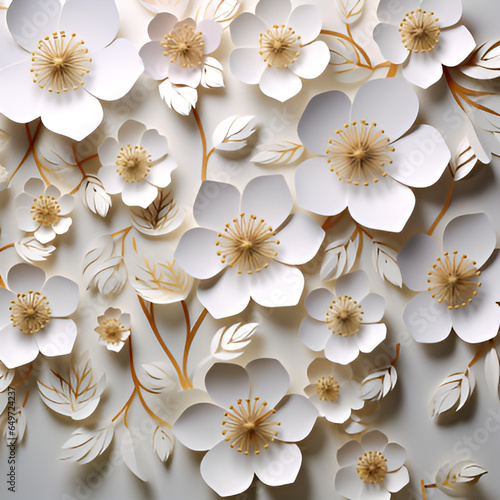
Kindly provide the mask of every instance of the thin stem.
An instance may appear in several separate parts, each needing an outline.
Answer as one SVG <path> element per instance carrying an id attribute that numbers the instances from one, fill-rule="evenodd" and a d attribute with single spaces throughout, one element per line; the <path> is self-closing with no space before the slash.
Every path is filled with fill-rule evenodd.
<path id="1" fill-rule="evenodd" d="M 364 234 L 369 237 L 369 238 L 373 240 L 374 238 L 371 233 L 370 233 L 362 226 L 356 223 L 356 227 L 358 231 Z"/>
<path id="2" fill-rule="evenodd" d="M 82 166 L 82 163 L 91 159 L 97 156 L 97 154 L 88 157 L 83 160 L 79 161 L 76 150 L 75 143 L 72 144 L 72 149 L 73 155 L 76 165 L 80 171 L 82 175 L 82 179 L 80 181 L 74 189 L 70 191 L 70 194 L 73 194 L 77 192 L 80 188 L 87 177 L 87 175 L 85 171 Z"/>
<path id="3" fill-rule="evenodd" d="M 468 365 L 468 368 L 470 368 L 481 358 L 483 354 L 483 350 L 481 345 L 480 344 L 475 355 Z"/>
<path id="4" fill-rule="evenodd" d="M 455 180 L 453 178 L 452 180 L 448 194 L 444 205 L 441 211 L 427 233 L 430 237 L 433 233 L 438 224 L 441 220 L 447 211 L 451 203 L 455 184 Z"/>
<path id="5" fill-rule="evenodd" d="M 396 364 L 399 358 L 400 352 L 400 343 L 397 343 L 396 346 L 396 351 L 394 359 L 392 360 L 390 364 L 393 366 Z"/>
<path id="6" fill-rule="evenodd" d="M 131 395 L 127 401 L 119 411 L 110 421 L 115 422 L 126 409 L 129 408 L 137 392 L 137 388 L 135 386 L 133 391 Z"/>
<path id="7" fill-rule="evenodd" d="M 129 233 L 133 228 L 133 226 L 128 226 L 130 227 L 125 228 L 110 235 L 113 238 L 121 234 L 121 256 L 123 257 L 125 253 L 125 242 L 126 238 Z"/>
<path id="8" fill-rule="evenodd" d="M 123 233 L 128 233 L 133 227 L 134 226 L 130 226 L 128 227 L 123 229 L 115 232 L 110 235 L 113 238 Z"/>
<path id="9" fill-rule="evenodd" d="M 390 67 L 391 65 L 391 63 L 387 61 L 386 62 L 380 63 L 373 67 L 373 70 L 377 70 L 375 69 Z"/>
<path id="10" fill-rule="evenodd" d="M 191 330 L 187 332 L 186 341 L 183 358 L 183 373 L 186 381 L 192 388 L 192 384 L 189 378 L 187 372 L 187 364 L 189 352 L 193 341 L 195 336 L 208 313 L 208 309 L 204 308 L 197 320 L 195 324 Z"/>
<path id="11" fill-rule="evenodd" d="M 15 243 L 11 243 L 9 244 L 4 246 L 0 248 L 0 252 L 4 252 L 2 251 L 6 250 L 10 248 L 13 248 L 15 245 Z"/>
<path id="12" fill-rule="evenodd" d="M 21 406 L 22 406 L 23 409 L 26 405 L 30 394 L 30 390 L 29 392 L 28 390 L 25 396 L 24 400 Z"/>
<path id="13" fill-rule="evenodd" d="M 345 213 L 345 211 L 344 211 L 339 214 L 332 216 L 327 217 L 322 226 L 321 225 L 322 228 L 325 232 L 335 226 L 343 217 Z"/>
<path id="14" fill-rule="evenodd" d="M 192 107 L 192 112 L 198 127 L 202 144 L 202 151 L 203 155 L 202 166 L 201 180 L 204 181 L 206 180 L 207 176 L 208 161 L 211 155 L 214 151 L 214 147 L 207 155 L 207 144 L 206 137 L 202 123 L 199 115 L 196 108 Z"/>
<path id="15" fill-rule="evenodd" d="M 42 125 L 41 120 L 38 125 L 32 138 L 31 133 L 29 126 L 29 124 L 25 124 L 25 128 L 26 130 L 29 143 L 28 147 L 22 159 L 16 168 L 11 175 L 9 180 L 13 180 L 12 179 L 21 167 L 25 162 L 29 156 L 34 146 L 34 144 L 37 138 Z"/>
<path id="16" fill-rule="evenodd" d="M 397 72 L 398 68 L 398 65 L 390 63 L 389 70 L 386 76 L 386 78 L 390 78 L 395 76 Z"/>
<path id="17" fill-rule="evenodd" d="M 421 483 L 422 500 L 427 500 L 427 498 L 424 480 L 422 478 L 420 485 Z"/>
<path id="18" fill-rule="evenodd" d="M 0 287 L 5 288 L 7 288 L 5 283 L 2 277 L 0 275 Z"/>

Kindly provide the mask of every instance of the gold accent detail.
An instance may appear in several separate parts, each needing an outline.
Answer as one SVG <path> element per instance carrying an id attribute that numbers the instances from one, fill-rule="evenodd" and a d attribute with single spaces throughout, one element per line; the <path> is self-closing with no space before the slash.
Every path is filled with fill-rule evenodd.
<path id="1" fill-rule="evenodd" d="M 260 403 L 259 398 L 255 397 L 252 403 L 250 398 L 243 400 L 238 398 L 237 407 L 231 405 L 228 411 L 224 413 L 225 420 L 221 421 L 225 429 L 221 432 L 225 437 L 225 441 L 230 442 L 231 449 L 236 447 L 238 452 L 242 452 L 247 456 L 252 449 L 254 454 L 259 454 L 261 449 L 267 449 L 270 442 L 273 442 L 278 434 L 276 427 L 282 424 L 276 421 L 270 421 L 270 417 L 277 411 L 274 408 L 270 410 L 267 409 L 267 402 Z"/>
<path id="2" fill-rule="evenodd" d="M 439 19 L 435 17 L 433 12 L 428 12 L 421 9 L 417 9 L 406 14 L 401 23 L 399 29 L 404 46 L 410 51 L 420 53 L 427 52 L 431 52 L 435 47 L 439 41 L 440 30 Z"/>
<path id="3" fill-rule="evenodd" d="M 271 239 L 275 234 L 271 226 L 267 225 L 264 219 L 258 219 L 253 215 L 246 217 L 244 213 L 241 213 L 239 219 L 235 218 L 232 222 L 225 225 L 224 232 L 218 234 L 218 239 L 215 244 L 218 248 L 217 255 L 221 257 L 221 262 L 230 267 L 238 266 L 238 274 L 246 273 L 249 274 L 260 271 L 268 266 L 270 262 L 274 260 L 278 254 L 275 247 L 280 244 L 279 240 Z"/>
<path id="4" fill-rule="evenodd" d="M 201 31 L 195 32 L 193 27 L 187 24 L 183 24 L 183 26 L 173 30 L 165 36 L 161 42 L 161 46 L 165 49 L 164 56 L 170 56 L 170 62 L 173 63 L 177 61 L 182 68 L 189 68 L 194 66 L 198 66 L 203 62 L 204 48 L 205 43 Z"/>
<path id="5" fill-rule="evenodd" d="M 95 330 L 105 342 L 113 344 L 117 344 L 122 341 L 122 337 L 124 332 L 129 331 L 118 319 L 114 318 L 108 318 L 100 323 L 98 327 L 95 328 Z"/>
<path id="6" fill-rule="evenodd" d="M 296 61 L 300 54 L 299 50 L 300 46 L 300 36 L 295 34 L 295 31 L 290 27 L 274 25 L 272 29 L 268 29 L 266 33 L 261 33 L 259 41 L 260 47 L 260 54 L 269 67 L 285 68 Z"/>
<path id="7" fill-rule="evenodd" d="M 377 183 L 380 178 L 387 175 L 383 168 L 387 163 L 392 164 L 391 154 L 396 150 L 390 143 L 390 139 L 384 135 L 384 129 L 377 129 L 377 124 L 361 120 L 359 123 L 355 121 L 345 124 L 343 128 L 336 131 L 336 138 L 328 140 L 330 145 L 326 150 L 326 154 L 330 156 L 327 161 L 330 165 L 330 170 L 336 174 L 339 180 L 357 186 L 361 184 L 367 186 L 372 182 Z"/>
<path id="8" fill-rule="evenodd" d="M 448 252 L 444 252 L 444 259 L 438 257 L 432 267 L 432 270 L 428 272 L 428 291 L 432 291 L 432 298 L 436 298 L 439 303 L 446 302 L 448 309 L 459 308 L 465 306 L 472 301 L 477 292 L 476 287 L 481 287 L 481 283 L 475 279 L 482 273 L 475 267 L 477 262 L 469 260 L 466 254 L 459 258 L 457 256 L 458 251 L 452 251 L 451 257 Z"/>
<path id="9" fill-rule="evenodd" d="M 352 336 L 358 332 L 363 318 L 363 312 L 360 304 L 348 296 L 340 296 L 333 300 L 326 313 L 326 321 L 330 330 L 335 334 L 345 337 Z"/>
<path id="10" fill-rule="evenodd" d="M 37 48 L 32 54 L 32 65 L 30 70 L 34 75 L 33 82 L 38 84 L 42 88 L 47 87 L 47 91 L 57 93 L 66 92 L 70 89 L 75 90 L 84 84 L 83 78 L 90 70 L 87 64 L 93 60 L 87 56 L 89 50 L 84 47 L 84 41 L 75 41 L 76 34 L 67 37 L 64 31 L 54 32 L 50 35 L 39 41 Z"/>
<path id="11" fill-rule="evenodd" d="M 40 195 L 38 198 L 35 198 L 30 210 L 34 221 L 43 226 L 50 227 L 59 222 L 61 209 L 57 200 L 51 196 Z"/>
<path id="12" fill-rule="evenodd" d="M 141 181 L 148 175 L 152 163 L 150 154 L 143 148 L 139 146 L 132 147 L 130 144 L 121 148 L 120 152 L 117 156 L 116 163 L 117 167 L 116 171 L 120 174 L 125 182 L 133 183 Z"/>
<path id="13" fill-rule="evenodd" d="M 37 292 L 29 291 L 27 294 L 23 293 L 18 293 L 16 299 L 12 300 L 9 308 L 11 312 L 10 319 L 14 327 L 18 327 L 24 333 L 28 335 L 32 335 L 43 329 L 50 321 L 52 312 L 49 306 L 49 302 L 46 297 Z"/>
<path id="14" fill-rule="evenodd" d="M 337 380 L 332 376 L 327 377 L 323 376 L 316 382 L 316 393 L 319 394 L 319 399 L 322 401 L 328 401 L 332 402 L 336 400 L 339 396 L 340 386 Z"/>
<path id="15" fill-rule="evenodd" d="M 387 466 L 386 464 L 387 460 L 380 451 L 367 451 L 359 458 L 356 470 L 359 476 L 365 483 L 372 484 L 381 484 L 384 480 L 387 470 Z"/>

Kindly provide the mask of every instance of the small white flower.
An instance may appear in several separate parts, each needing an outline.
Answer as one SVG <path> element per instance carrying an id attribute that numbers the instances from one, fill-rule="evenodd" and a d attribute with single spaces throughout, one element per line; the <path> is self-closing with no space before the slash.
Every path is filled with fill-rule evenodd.
<path id="1" fill-rule="evenodd" d="M 99 344 L 106 346 L 108 350 L 119 352 L 122 348 L 126 340 L 130 335 L 131 331 L 130 318 L 130 314 L 126 313 L 123 313 L 118 309 L 110 307 L 104 312 L 104 314 L 98 317 L 98 326 L 94 329 L 99 335 Z"/>
<path id="2" fill-rule="evenodd" d="M 67 215 L 72 211 L 74 204 L 74 197 L 68 194 L 61 196 L 60 192 L 55 186 L 51 185 L 46 187 L 41 179 L 33 178 L 26 182 L 24 186 L 24 192 L 20 194 L 16 197 L 16 215 L 18 226 L 21 230 L 28 232 L 33 232 L 35 237 L 40 243 L 45 244 L 55 239 L 56 236 L 67 232 L 72 223 L 72 219 Z"/>

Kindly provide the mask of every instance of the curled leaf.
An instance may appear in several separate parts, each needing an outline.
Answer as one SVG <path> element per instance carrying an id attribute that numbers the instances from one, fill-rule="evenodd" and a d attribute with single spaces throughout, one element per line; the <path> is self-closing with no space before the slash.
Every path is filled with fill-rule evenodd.
<path id="1" fill-rule="evenodd" d="M 206 88 L 217 88 L 224 87 L 223 67 L 220 62 L 216 59 L 211 57 L 206 57 L 205 61 L 203 65 L 201 79 L 201 85 Z"/>
<path id="2" fill-rule="evenodd" d="M 343 83 L 355 83 L 366 79 L 372 74 L 373 70 L 363 53 L 351 40 L 334 35 L 326 38 L 325 41 L 329 47 L 330 53 L 330 64 L 332 65 L 338 80 Z"/>
<path id="3" fill-rule="evenodd" d="M 171 429 L 164 426 L 157 426 L 154 431 L 153 436 L 153 448 L 155 452 L 158 457 L 162 462 L 166 462 L 170 456 L 172 452 L 174 447 L 175 439 Z"/>
<path id="4" fill-rule="evenodd" d="M 377 370 L 365 377 L 361 383 L 362 389 L 361 398 L 366 401 L 375 401 L 384 398 L 389 392 L 393 390 L 397 382 L 397 372 L 394 366 L 390 365 L 390 366 Z"/>
<path id="5" fill-rule="evenodd" d="M 494 346 L 492 347 L 486 355 L 484 369 L 485 367 L 485 377 L 487 386 L 491 393 L 495 398 L 499 398 L 500 371 L 500 361 L 498 353 Z"/>
<path id="6" fill-rule="evenodd" d="M 473 392 L 475 385 L 475 381 L 473 373 L 468 367 L 464 372 L 453 373 L 444 379 L 439 385 L 435 391 L 432 398 L 432 405 L 431 416 L 437 416 L 450 410 L 455 406 L 455 411 L 459 411 L 465 404 Z"/>
<path id="7" fill-rule="evenodd" d="M 227 360 L 233 359 L 241 355 L 244 349 L 251 341 L 258 325 L 258 323 L 249 323 L 245 324 L 241 323 L 237 323 L 231 326 L 219 329 L 212 340 L 210 349 L 212 356 L 218 359 Z"/>
<path id="8" fill-rule="evenodd" d="M 167 79 L 159 85 L 160 96 L 171 109 L 182 115 L 187 116 L 190 114 L 192 108 L 196 106 L 198 95 L 197 90 L 188 86 L 181 86 L 173 84 Z"/>
<path id="9" fill-rule="evenodd" d="M 22 259 L 29 263 L 45 261 L 57 248 L 51 244 L 42 244 L 34 236 L 28 236 L 17 242 L 14 244 L 17 253 Z"/>
<path id="10" fill-rule="evenodd" d="M 112 204 L 111 198 L 106 191 L 100 179 L 92 175 L 88 175 L 85 182 L 84 194 L 84 200 L 85 204 L 90 211 L 102 217 L 106 217 L 107 214 Z"/>
<path id="11" fill-rule="evenodd" d="M 358 232 L 354 239 L 348 238 L 342 240 L 338 240 L 328 245 L 325 250 L 325 254 L 320 272 L 320 278 L 324 281 L 334 280 L 351 270 L 355 262 L 359 246 L 360 236 Z"/>
<path id="12" fill-rule="evenodd" d="M 469 174 L 477 163 L 478 159 L 473 150 L 467 137 L 464 137 L 461 141 L 458 147 L 458 151 L 452 157 L 450 163 L 455 182 L 461 180 Z"/>
<path id="13" fill-rule="evenodd" d="M 267 165 L 284 165 L 293 163 L 301 157 L 305 149 L 303 145 L 290 141 L 284 141 L 273 145 L 266 146 L 264 150 L 260 152 L 252 158 L 251 162 Z"/>
<path id="14" fill-rule="evenodd" d="M 493 79 L 500 76 L 500 40 L 495 40 L 484 43 L 476 48 L 468 58 L 465 64 L 459 66 L 459 69 L 468 76 L 476 79 L 483 80 Z"/>
<path id="15" fill-rule="evenodd" d="M 107 449 L 113 439 L 114 433 L 114 422 L 104 427 L 99 428 L 95 430 L 90 430 L 83 428 L 79 428 L 74 431 L 66 442 L 62 445 L 62 449 L 59 456 L 60 460 L 66 460 L 82 464 L 90 463 Z"/>
<path id="16" fill-rule="evenodd" d="M 346 24 L 352 24 L 360 18 L 363 13 L 365 5 L 365 0 L 337 0 L 340 13 L 342 21 Z"/>
<path id="17" fill-rule="evenodd" d="M 244 116 L 233 115 L 223 120 L 214 130 L 212 138 L 213 147 L 217 150 L 228 151 L 234 151 L 239 150 L 247 146 L 249 137 L 255 132 L 252 122 L 254 118 L 253 114 Z"/>
<path id="18" fill-rule="evenodd" d="M 228 26 L 230 23 L 236 16 L 242 3 L 238 0 L 209 0 L 204 7 L 199 8 L 195 17 L 197 21 L 204 19 L 211 19 L 219 23 L 224 27 Z"/>
<path id="19" fill-rule="evenodd" d="M 444 463 L 437 472 L 435 481 L 437 488 L 447 495 L 453 497 L 472 497 L 473 490 L 472 488 L 487 471 L 481 466 L 473 462 L 464 460 L 465 461 L 452 461 Z"/>
<path id="20" fill-rule="evenodd" d="M 374 266 L 381 278 L 401 288 L 403 283 L 402 276 L 397 260 L 397 255 L 396 251 L 387 245 L 373 240 L 373 260 Z"/>

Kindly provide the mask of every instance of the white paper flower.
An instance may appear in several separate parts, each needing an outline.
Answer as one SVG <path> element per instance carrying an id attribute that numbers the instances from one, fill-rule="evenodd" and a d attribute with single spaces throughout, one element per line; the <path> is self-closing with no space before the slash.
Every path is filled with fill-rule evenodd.
<path id="1" fill-rule="evenodd" d="M 497 335 L 500 322 L 500 308 L 497 303 L 500 299 L 500 260 L 497 255 L 490 261 L 491 257 L 496 245 L 495 231 L 486 215 L 479 213 L 460 216 L 450 221 L 444 229 L 441 249 L 436 239 L 425 234 L 417 234 L 409 240 L 398 255 L 398 260 L 406 286 L 412 290 L 422 292 L 410 300 L 405 309 L 403 317 L 409 332 L 416 341 L 424 343 L 435 343 L 444 340 L 449 334 L 452 328 L 461 339 L 470 343 L 479 343 L 493 338 Z"/>
<path id="2" fill-rule="evenodd" d="M 119 352 L 122 348 L 126 340 L 130 335 L 131 331 L 130 318 L 130 314 L 126 313 L 122 313 L 119 309 L 109 307 L 103 314 L 97 318 L 99 325 L 94 329 L 99 335 L 99 344 L 106 346 L 107 349 L 112 351 Z"/>
<path id="3" fill-rule="evenodd" d="M 40 243 L 45 244 L 53 240 L 56 236 L 67 232 L 72 223 L 72 219 L 67 215 L 72 211 L 74 204 L 74 200 L 72 195 L 68 194 L 61 196 L 59 189 L 52 185 L 46 187 L 43 181 L 33 177 L 24 184 L 24 192 L 20 194 L 16 197 L 16 217 L 19 229 L 28 232 L 33 232 L 35 237 Z"/>
<path id="4" fill-rule="evenodd" d="M 462 25 L 456 26 L 462 15 L 462 0 L 451 1 L 435 0 L 401 0 L 397 2 L 390 0 L 381 0 L 377 11 L 379 20 L 383 21 L 375 27 L 373 35 L 383 55 L 393 64 L 402 64 L 402 71 L 405 78 L 412 83 L 422 88 L 427 88 L 439 80 L 443 73 L 442 66 L 454 67 L 463 61 L 474 49 L 476 45 L 471 33 Z"/>
<path id="5" fill-rule="evenodd" d="M 17 264 L 10 269 L 7 276 L 7 288 L 0 288 L 0 360 L 9 368 L 14 368 L 33 361 L 40 352 L 46 356 L 57 356 L 71 353 L 77 334 L 76 326 L 73 320 L 65 318 L 75 312 L 78 302 L 78 285 L 65 277 L 54 276 L 45 281 L 45 274 L 43 270 L 29 264 Z"/>
<path id="6" fill-rule="evenodd" d="M 315 41 L 321 30 L 322 22 L 320 9 L 314 5 L 301 5 L 292 10 L 291 0 L 260 0 L 255 9 L 255 14 L 245 13 L 238 16 L 230 25 L 231 37 L 236 48 L 231 52 L 229 60 L 231 72 L 241 81 L 248 84 L 258 84 L 262 92 L 268 96 L 283 102 L 296 95 L 302 88 L 301 78 L 310 79 L 318 77 L 326 68 L 330 60 L 329 49 L 323 41 Z"/>
<path id="7" fill-rule="evenodd" d="M 131 88 L 144 69 L 133 43 L 125 39 L 114 40 L 119 28 L 119 16 L 114 0 L 66 0 L 63 5 L 57 0 L 50 2 L 41 2 L 37 0 L 13 0 L 7 12 L 7 22 L 12 38 L 4 35 L 0 37 L 4 43 L 0 55 L 0 112 L 15 122 L 26 123 L 40 117 L 48 129 L 76 140 L 82 140 L 97 128 L 103 117 L 103 110 L 99 99 L 110 101 L 123 97 Z"/>
<path id="8" fill-rule="evenodd" d="M 154 129 L 146 129 L 145 125 L 133 120 L 129 120 L 120 127 L 118 134 L 118 141 L 110 137 L 106 138 L 98 149 L 99 158 L 103 166 L 99 170 L 98 175 L 108 193 L 113 194 L 121 193 L 123 202 L 129 206 L 139 206 L 146 208 L 153 202 L 158 195 L 158 189 L 166 187 L 171 181 L 171 173 L 177 166 L 175 161 L 167 154 L 168 150 L 167 139 Z"/>
<path id="9" fill-rule="evenodd" d="M 310 432 L 317 418 L 317 411 L 307 398 L 296 394 L 285 396 L 290 382 L 289 375 L 276 359 L 259 359 L 251 362 L 244 368 L 235 364 L 217 363 L 208 371 L 205 381 L 208 393 L 216 404 L 206 403 L 195 404 L 186 410 L 174 425 L 174 432 L 179 441 L 192 450 L 201 451 L 208 450 L 201 463 L 201 474 L 206 483 L 221 496 L 235 495 L 244 491 L 251 485 L 254 474 L 266 485 L 275 486 L 293 483 L 300 469 L 302 458 L 301 451 L 295 443 L 305 438 Z"/>
<path id="10" fill-rule="evenodd" d="M 175 15 L 164 12 L 156 15 L 148 26 L 148 34 L 152 41 L 145 44 L 139 51 L 144 63 L 146 74 L 155 80 L 164 80 L 168 78 L 174 85 L 186 85 L 195 89 L 200 84 L 203 70 L 206 60 L 206 56 L 216 50 L 220 43 L 222 28 L 217 22 L 209 19 L 202 20 L 197 24 L 191 17 L 179 21 Z"/>
<path id="11" fill-rule="evenodd" d="M 242 194 L 232 185 L 218 182 L 204 181 L 194 203 L 194 217 L 201 227 L 191 229 L 182 235 L 174 255 L 177 262 L 187 273 L 202 281 L 197 288 L 198 298 L 214 318 L 227 317 L 241 312 L 248 305 L 250 298 L 265 307 L 293 306 L 298 303 L 304 287 L 304 275 L 296 266 L 310 261 L 317 252 L 324 237 L 324 232 L 317 223 L 305 214 L 296 213 L 288 220 L 293 204 L 292 196 L 283 176 L 279 175 L 257 177 L 250 181 Z"/>
<path id="12" fill-rule="evenodd" d="M 313 153 L 320 156 L 306 160 L 297 167 L 295 181 L 298 205 L 312 212 L 323 215 L 336 215 L 347 207 L 352 217 L 363 226 L 389 231 L 400 232 L 412 213 L 415 203 L 415 197 L 410 187 L 426 187 L 436 183 L 449 162 L 451 154 L 439 132 L 431 126 L 421 124 L 408 134 L 417 116 L 419 107 L 418 99 L 412 88 L 401 78 L 370 80 L 359 89 L 352 104 L 347 96 L 339 91 L 326 92 L 313 97 L 305 109 L 298 126 L 298 132 L 303 144 Z"/>
<path id="13" fill-rule="evenodd" d="M 360 384 L 352 379 L 352 369 L 348 366 L 341 366 L 335 365 L 326 359 L 321 358 L 317 358 L 309 365 L 307 373 L 310 384 L 303 390 L 319 411 L 320 416 L 324 416 L 329 421 L 335 423 L 344 423 L 351 415 L 351 410 L 360 410 L 364 405 L 364 401 L 360 398 L 361 389 Z"/>
<path id="14" fill-rule="evenodd" d="M 338 493 L 351 500 L 389 500 L 392 493 L 400 491 L 409 481 L 408 471 L 404 464 L 406 457 L 406 450 L 397 443 L 389 442 L 387 436 L 378 430 L 374 430 L 362 435 L 360 443 L 356 441 L 349 441 L 337 451 L 337 460 L 340 467 L 335 477 L 335 488 Z"/>
<path id="15" fill-rule="evenodd" d="M 369 293 L 369 281 L 365 272 L 361 270 L 343 276 L 337 280 L 335 287 L 335 294 L 323 287 L 310 292 L 305 300 L 306 309 L 309 315 L 302 322 L 300 328 L 300 335 L 305 345 L 314 351 L 325 350 L 325 356 L 331 361 L 345 365 L 351 362 L 358 357 L 360 351 L 366 353 L 370 352 L 385 339 L 387 330 L 386 325 L 378 322 L 382 319 L 384 313 L 385 301 L 383 297 L 377 294 Z"/>

